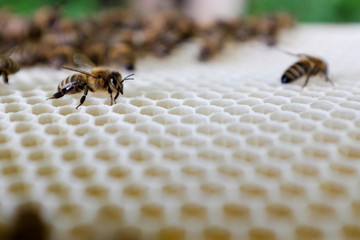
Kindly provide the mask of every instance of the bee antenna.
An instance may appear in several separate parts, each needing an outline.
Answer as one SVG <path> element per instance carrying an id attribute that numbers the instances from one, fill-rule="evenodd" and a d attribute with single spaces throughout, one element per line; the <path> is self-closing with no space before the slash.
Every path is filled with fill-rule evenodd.
<path id="1" fill-rule="evenodd" d="M 135 75 L 133 74 L 131 74 L 127 76 L 120 82 L 123 82 L 129 80 L 133 80 L 135 79 L 130 77 Z"/>
<path id="2" fill-rule="evenodd" d="M 299 57 L 305 57 L 308 55 L 304 54 L 296 54 L 279 48 L 276 48 L 277 50 L 284 53 L 288 55 Z"/>

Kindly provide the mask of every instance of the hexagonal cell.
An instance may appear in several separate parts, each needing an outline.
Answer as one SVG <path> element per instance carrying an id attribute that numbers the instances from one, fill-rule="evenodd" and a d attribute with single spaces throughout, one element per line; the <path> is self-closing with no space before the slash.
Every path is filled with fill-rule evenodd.
<path id="1" fill-rule="evenodd" d="M 124 218 L 124 212 L 123 208 L 118 206 L 119 205 L 111 204 L 107 204 L 103 206 L 99 208 L 99 209 L 96 216 L 96 220 L 100 223 L 119 223 L 123 222 Z"/>
<path id="2" fill-rule="evenodd" d="M 214 106 L 201 106 L 197 107 L 195 111 L 196 111 L 196 113 L 204 115 L 210 115 L 216 112 L 220 112 L 222 111 L 221 108 Z"/>
<path id="3" fill-rule="evenodd" d="M 348 110 L 335 110 L 331 112 L 331 116 L 335 118 L 346 120 L 355 120 L 356 118 L 356 113 L 352 111 Z"/>
<path id="4" fill-rule="evenodd" d="M 273 204 L 268 204 L 265 208 L 266 213 L 268 217 L 269 218 L 276 221 L 282 220 L 285 221 L 292 221 L 294 217 L 294 215 L 291 208 L 288 206 L 280 203 L 276 204 L 277 203 L 271 203 Z"/>
<path id="5" fill-rule="evenodd" d="M 340 120 L 334 119 L 328 119 L 324 121 L 323 124 L 325 127 L 333 130 L 339 130 L 339 131 L 348 129 L 348 124 L 345 122 Z"/>
<path id="6" fill-rule="evenodd" d="M 347 165 L 340 163 L 332 163 L 330 166 L 330 171 L 331 169 L 332 173 L 343 178 L 348 177 L 357 177 L 358 175 L 358 170 L 353 166 Z"/>
<path id="7" fill-rule="evenodd" d="M 213 122 L 215 122 L 221 124 L 227 124 L 235 121 L 235 118 L 234 118 L 230 115 L 226 113 L 215 113 L 210 117 L 210 121 Z"/>
<path id="8" fill-rule="evenodd" d="M 325 196 L 333 198 L 341 197 L 345 197 L 348 195 L 348 191 L 346 187 L 347 186 L 343 184 L 338 182 L 328 181 L 326 182 L 324 182 L 320 183 L 319 188 L 320 190 Z"/>
<path id="9" fill-rule="evenodd" d="M 9 177 L 21 177 L 21 175 L 24 171 L 25 170 L 22 166 L 18 165 L 7 165 L 9 166 L 4 166 L 1 170 L 1 172 L 4 176 Z"/>
<path id="10" fill-rule="evenodd" d="M 222 210 L 224 218 L 227 221 L 237 221 L 241 220 L 245 221 L 249 221 L 251 217 L 251 210 L 248 206 L 239 204 L 240 203 L 227 203 L 223 205 Z"/>
<path id="11" fill-rule="evenodd" d="M 197 94 L 197 96 L 204 99 L 209 99 L 207 100 L 213 99 L 220 98 L 220 95 L 216 92 L 206 91 L 208 92 L 204 92 Z"/>
<path id="12" fill-rule="evenodd" d="M 295 158 L 295 152 L 291 149 L 284 147 L 273 147 L 268 150 L 268 156 L 279 160 L 287 161 L 291 160 Z"/>
<path id="13" fill-rule="evenodd" d="M 14 114 L 10 114 L 9 120 L 12 122 L 30 121 L 31 119 L 31 115 L 23 113 L 12 113 Z"/>
<path id="14" fill-rule="evenodd" d="M 140 207 L 140 214 L 142 219 L 151 219 L 151 221 L 163 221 L 165 217 L 165 210 L 163 206 L 158 204 L 152 203 L 148 204 L 146 204 Z"/>
<path id="15" fill-rule="evenodd" d="M 205 117 L 201 115 L 195 114 L 191 114 L 193 115 L 187 115 L 182 117 L 181 120 L 182 123 L 191 124 L 199 124 L 207 122 L 207 121 L 206 117 Z"/>
<path id="16" fill-rule="evenodd" d="M 83 159 L 83 155 L 82 152 L 74 149 L 68 149 L 70 150 L 66 150 L 62 155 L 62 159 L 67 162 L 71 162 L 78 161 Z"/>
<path id="17" fill-rule="evenodd" d="M 150 119 L 148 117 L 144 115 L 132 114 L 126 114 L 128 115 L 124 116 L 124 121 L 132 124 L 137 124 L 146 122 Z"/>
<path id="18" fill-rule="evenodd" d="M 281 122 L 288 122 L 293 121 L 297 119 L 297 115 L 291 112 L 275 112 L 270 115 L 270 119 L 274 121 Z"/>
<path id="19" fill-rule="evenodd" d="M 327 114 L 323 112 L 315 110 L 308 110 L 306 111 L 301 113 L 300 116 L 303 118 L 310 119 L 316 121 L 321 121 L 327 118 Z"/>
<path id="20" fill-rule="evenodd" d="M 355 240 L 360 238 L 360 227 L 358 225 L 352 224 L 344 224 L 341 229 L 342 235 L 344 240 Z"/>
<path id="21" fill-rule="evenodd" d="M 45 133 L 51 135 L 62 135 L 67 133 L 68 129 L 62 125 L 56 124 L 50 124 L 52 125 L 48 125 L 45 129 Z"/>
<path id="22" fill-rule="evenodd" d="M 162 128 L 158 124 L 149 122 L 151 123 L 138 124 L 135 128 L 136 131 L 144 133 L 148 135 L 156 135 L 160 133 L 162 133 Z"/>
<path id="23" fill-rule="evenodd" d="M 163 155 L 164 158 L 171 161 L 176 162 L 182 161 L 184 160 L 188 160 L 189 158 L 189 153 L 185 151 L 176 149 L 170 149 L 166 151 L 165 151 Z"/>
<path id="24" fill-rule="evenodd" d="M 32 114 L 37 115 L 38 115 L 46 113 L 50 113 L 54 112 L 55 109 L 52 107 L 46 104 L 40 103 L 35 105 L 32 108 Z"/>
<path id="25" fill-rule="evenodd" d="M 275 105 L 284 105 L 289 102 L 289 99 L 281 96 L 272 96 L 270 97 L 269 97 L 265 99 L 264 98 L 264 103 L 267 103 Z"/>
<path id="26" fill-rule="evenodd" d="M 227 240 L 231 239 L 231 231 L 225 228 L 214 226 L 209 226 L 204 229 L 203 232 L 204 239 L 208 240 L 212 240 L 217 239 Z"/>
<path id="27" fill-rule="evenodd" d="M 312 122 L 313 121 L 305 120 L 295 120 L 297 121 L 293 121 L 289 126 L 292 130 L 298 130 L 303 132 L 307 132 L 312 131 L 316 129 L 317 125 Z"/>
<path id="28" fill-rule="evenodd" d="M 165 113 L 165 110 L 161 108 L 154 106 L 145 106 L 147 107 L 142 107 L 140 111 L 140 114 L 151 116 L 155 116 L 156 115 Z"/>
<path id="29" fill-rule="evenodd" d="M 178 91 L 171 94 L 172 99 L 173 98 L 178 99 L 183 99 L 190 98 L 194 97 L 194 94 L 188 91 Z"/>
<path id="30" fill-rule="evenodd" d="M 135 200 L 135 199 L 139 200 L 144 199 L 147 195 L 147 190 L 148 190 L 146 186 L 141 185 L 137 184 L 129 184 L 131 185 L 127 185 L 123 190 L 124 195 L 131 198 Z"/>
<path id="31" fill-rule="evenodd" d="M 315 109 L 321 109 L 319 110 L 329 111 L 334 108 L 334 104 L 328 101 L 320 100 L 317 101 L 309 105 L 311 106 L 311 107 Z"/>
<path id="32" fill-rule="evenodd" d="M 36 172 L 38 176 L 43 177 L 53 177 L 57 174 L 58 170 L 58 168 L 54 166 L 50 165 L 48 166 L 43 166 L 38 168 Z"/>
<path id="33" fill-rule="evenodd" d="M 206 135 L 210 135 L 208 136 L 214 135 L 223 131 L 222 127 L 216 124 L 212 124 L 210 123 L 208 124 L 204 124 L 197 127 L 197 132 Z"/>
<path id="34" fill-rule="evenodd" d="M 194 112 L 192 108 L 185 106 L 178 106 L 180 107 L 176 107 L 169 110 L 168 113 L 174 115 L 182 116 L 192 114 L 194 114 Z"/>
<path id="35" fill-rule="evenodd" d="M 162 114 L 164 115 L 158 115 L 152 118 L 152 121 L 154 121 L 163 125 L 170 125 L 174 124 L 178 122 L 178 118 L 174 116 L 166 114 Z"/>
<path id="36" fill-rule="evenodd" d="M 152 151 L 145 149 L 136 149 L 130 152 L 130 158 L 134 161 L 140 163 L 141 163 L 153 160 L 154 154 Z"/>
<path id="37" fill-rule="evenodd" d="M 267 114 L 279 111 L 279 108 L 271 104 L 259 104 L 255 106 L 252 109 L 254 112 L 262 114 Z"/>
<path id="38" fill-rule="evenodd" d="M 60 120 L 60 116 L 53 114 L 47 114 L 45 113 L 38 117 L 38 122 L 43 125 L 48 124 L 56 123 Z"/>
<path id="39" fill-rule="evenodd" d="M 45 141 L 45 139 L 39 135 L 35 134 L 28 134 L 24 136 L 23 136 L 21 140 L 22 147 L 23 146 L 27 148 L 37 147 L 42 145 Z"/>
<path id="40" fill-rule="evenodd" d="M 100 105 L 102 106 L 91 106 L 87 108 L 85 112 L 90 115 L 95 117 L 100 116 L 101 116 L 108 113 L 109 112 L 109 108 L 106 106 Z"/>
<path id="41" fill-rule="evenodd" d="M 104 149 L 100 150 L 95 153 L 95 157 L 100 160 L 108 162 L 110 161 L 114 161 L 114 160 L 118 159 L 119 155 L 119 153 L 118 152 L 111 149 Z"/>
<path id="42" fill-rule="evenodd" d="M 48 101 L 50 102 L 52 106 L 56 107 L 60 107 L 65 106 L 72 105 L 73 101 L 73 98 L 69 97 L 62 97 L 64 98 L 55 99 Z M 75 106 L 73 106 L 71 107 L 75 108 Z"/>
<path id="43" fill-rule="evenodd" d="M 183 103 L 184 106 L 189 106 L 194 108 L 196 107 L 208 105 L 208 102 L 202 99 L 194 98 L 190 98 L 192 99 L 186 99 Z"/>
<path id="44" fill-rule="evenodd" d="M 83 126 L 79 126 L 74 129 L 74 133 L 78 136 L 83 136 L 87 134 L 93 133 L 94 132 L 94 128 L 90 125 L 81 125 Z"/>
<path id="45" fill-rule="evenodd" d="M 181 105 L 181 102 L 177 100 L 173 99 L 165 99 L 157 101 L 156 105 L 163 108 L 167 109 L 171 109 L 175 107 L 177 107 Z"/>
<path id="46" fill-rule="evenodd" d="M 32 131 L 36 129 L 36 125 L 35 125 L 31 123 L 27 123 L 23 122 L 25 123 L 20 123 L 16 124 L 15 128 L 15 132 L 18 134 L 24 133 Z"/>
<path id="47" fill-rule="evenodd" d="M 34 161 L 47 161 L 51 159 L 52 157 L 52 155 L 46 150 L 40 149 L 38 150 L 37 150 L 30 152 L 28 156 L 29 160 Z"/>
<path id="48" fill-rule="evenodd" d="M 286 199 L 303 199 L 307 197 L 307 193 L 305 188 L 301 185 L 297 183 L 284 183 L 280 185 L 280 192 L 283 198 L 284 197 Z"/>
<path id="49" fill-rule="evenodd" d="M 335 209 L 331 206 L 325 203 L 317 202 L 310 202 L 307 207 L 310 219 L 323 219 L 335 217 L 336 213 L 335 214 Z"/>
<path id="50" fill-rule="evenodd" d="M 158 232 L 158 239 L 161 240 L 166 240 L 170 239 L 175 240 L 185 240 L 186 233 L 185 229 L 180 227 L 174 226 L 169 226 L 167 227 L 161 228 Z"/>
<path id="51" fill-rule="evenodd" d="M 311 157 L 318 159 L 329 159 L 330 155 L 328 150 L 325 148 L 323 148 L 315 146 L 308 146 L 303 148 L 303 152 L 306 156 Z"/>
<path id="52" fill-rule="evenodd" d="M 22 111 L 26 109 L 26 105 L 24 104 L 14 103 L 10 103 L 5 105 L 5 113 L 17 113 Z"/>
<path id="53" fill-rule="evenodd" d="M 186 203 L 181 206 L 180 211 L 181 217 L 183 220 L 188 219 L 200 220 L 202 221 L 206 220 L 207 216 L 207 208 L 204 206 L 200 204 L 196 203 Z"/>
<path id="54" fill-rule="evenodd" d="M 184 137 L 190 135 L 192 132 L 191 128 L 183 126 L 178 125 L 176 126 L 171 126 L 166 129 L 166 133 L 173 135 L 171 136 L 180 137 Z"/>
<path id="55" fill-rule="evenodd" d="M 24 182 L 18 181 L 20 182 L 11 183 L 13 184 L 8 185 L 7 189 L 9 193 L 11 193 L 20 197 L 23 197 L 30 194 L 32 189 L 32 188 L 31 184 L 27 183 L 28 182 Z"/>
<path id="56" fill-rule="evenodd" d="M 259 124 L 265 122 L 266 122 L 267 118 L 264 116 L 263 115 L 254 113 L 255 114 L 247 114 L 241 117 L 240 120 L 242 122 L 253 124 Z"/>
<path id="57" fill-rule="evenodd" d="M 299 133 L 284 133 L 279 136 L 279 140 L 286 143 L 295 144 L 301 144 L 305 142 L 306 140 L 305 136 Z"/>
<path id="58" fill-rule="evenodd" d="M 255 98 L 245 98 L 247 99 L 242 99 L 236 102 L 240 105 L 244 105 L 251 106 L 249 107 L 255 106 L 259 104 L 262 104 L 263 102 L 262 100 Z"/>
<path id="59" fill-rule="evenodd" d="M 326 144 L 335 144 L 339 142 L 341 138 L 341 136 L 335 133 L 325 132 L 316 132 L 315 134 L 314 132 L 313 138 L 316 142 L 320 142 Z"/>
<path id="60" fill-rule="evenodd" d="M 117 104 L 112 107 L 112 111 L 115 113 L 122 114 L 126 114 L 133 113 L 137 111 L 137 108 L 132 106 L 128 104 L 124 104 L 120 103 L 118 104 Z"/>
<path id="61" fill-rule="evenodd" d="M 131 104 L 137 107 L 141 107 L 146 106 L 153 105 L 153 101 L 149 100 L 151 99 L 143 98 L 134 98 L 130 100 L 130 104 Z"/>
<path id="62" fill-rule="evenodd" d="M 77 125 L 81 124 L 86 123 L 89 121 L 89 117 L 88 116 L 76 113 L 69 115 L 66 120 L 66 123 L 70 125 Z"/>
<path id="63" fill-rule="evenodd" d="M 284 130 L 286 128 L 283 125 L 275 122 L 271 122 L 267 123 L 264 123 L 259 126 L 259 130 L 260 129 L 265 132 L 274 133 L 280 132 Z"/>
<path id="64" fill-rule="evenodd" d="M 92 178 L 96 172 L 95 169 L 85 165 L 81 166 L 79 166 L 73 169 L 72 172 L 73 176 L 79 179 L 87 180 Z"/>
<path id="65" fill-rule="evenodd" d="M 227 136 L 229 135 L 218 135 L 213 141 L 214 144 L 225 148 L 229 148 L 238 147 L 238 145 L 241 143 L 236 139 L 238 138 Z"/>
<path id="66" fill-rule="evenodd" d="M 322 230 L 317 228 L 313 226 L 305 225 L 299 225 L 301 226 L 297 226 L 294 231 L 294 235 L 297 240 L 323 240 L 324 238 L 324 234 Z"/>
<path id="67" fill-rule="evenodd" d="M 282 174 L 281 169 L 280 169 L 277 167 L 269 165 L 264 165 L 260 166 L 255 169 L 255 173 L 260 176 L 267 179 L 268 180 L 277 180 L 281 179 Z"/>
<path id="68" fill-rule="evenodd" d="M 58 110 L 59 114 L 65 116 L 69 115 L 73 113 L 77 113 L 77 111 L 75 107 L 71 106 L 65 106 L 63 107 L 62 107 Z"/>
<path id="69" fill-rule="evenodd" d="M 245 197 L 251 198 L 266 199 L 267 197 L 267 189 L 254 183 L 253 184 L 249 183 L 245 183 L 247 184 L 242 184 L 239 188 L 241 194 Z"/>
<path id="70" fill-rule="evenodd" d="M 273 142 L 271 138 L 262 136 L 260 135 L 255 135 L 247 137 L 246 142 L 250 145 L 254 146 L 261 147 L 267 146 L 273 144 Z"/>
<path id="71" fill-rule="evenodd" d="M 248 150 L 238 150 L 232 154 L 233 158 L 235 158 L 235 160 L 240 160 L 241 162 L 245 162 L 251 164 L 252 164 L 256 163 L 260 161 L 260 155 L 258 153 Z"/>
<path id="72" fill-rule="evenodd" d="M 319 170 L 315 165 L 305 164 L 299 164 L 301 163 L 292 166 L 292 171 L 297 174 L 303 177 L 311 178 L 315 178 L 315 179 L 319 177 Z"/>
<path id="73" fill-rule="evenodd" d="M 203 159 L 207 161 L 222 161 L 224 158 L 224 153 L 217 150 L 211 149 L 207 148 L 209 149 L 205 149 L 198 151 L 198 157 Z"/>
<path id="74" fill-rule="evenodd" d="M 116 138 L 116 142 L 124 146 L 137 145 L 140 143 L 141 143 L 142 138 L 141 137 L 134 134 L 123 134 Z"/>
<path id="75" fill-rule="evenodd" d="M 131 174 L 131 169 L 125 166 L 115 166 L 108 169 L 108 175 L 115 179 L 122 180 L 127 179 Z"/>
<path id="76" fill-rule="evenodd" d="M 161 149 L 170 147 L 174 146 L 174 142 L 171 138 L 160 136 L 156 136 L 149 138 L 148 143 L 157 147 Z"/>
<path id="77" fill-rule="evenodd" d="M 93 184 L 94 185 L 87 186 L 84 190 L 87 195 L 94 198 L 101 199 L 106 199 L 108 196 L 109 189 L 106 187 L 102 185 L 96 184 L 97 185 Z"/>
<path id="78" fill-rule="evenodd" d="M 300 113 L 305 111 L 309 109 L 308 108 L 307 105 L 294 103 L 290 103 L 288 104 L 284 104 L 281 106 L 281 110 L 284 111 L 288 111 L 296 113 Z"/>

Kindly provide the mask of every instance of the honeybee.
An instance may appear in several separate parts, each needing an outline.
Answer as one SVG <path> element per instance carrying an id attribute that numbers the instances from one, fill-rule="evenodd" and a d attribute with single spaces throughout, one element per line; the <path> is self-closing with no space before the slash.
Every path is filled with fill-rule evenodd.
<path id="1" fill-rule="evenodd" d="M 304 54 L 294 54 L 286 52 L 284 52 L 290 55 L 296 56 L 300 58 L 300 60 L 295 63 L 288 68 L 282 76 L 280 81 L 284 84 L 286 84 L 292 82 L 302 77 L 302 76 L 306 76 L 306 79 L 303 85 L 304 88 L 307 85 L 309 80 L 311 76 L 314 76 L 318 74 L 323 74 L 325 77 L 326 82 L 329 82 L 334 85 L 334 84 L 330 79 L 328 76 L 328 69 L 327 65 L 325 61 L 319 58 L 311 56 Z"/>
<path id="2" fill-rule="evenodd" d="M 2 74 L 4 82 L 4 83 L 8 84 L 8 75 L 13 74 L 19 71 L 20 67 L 17 62 L 10 58 L 10 56 L 17 48 L 18 47 L 15 47 L 11 48 L 1 55 L 0 56 L 0 77 Z"/>
<path id="3" fill-rule="evenodd" d="M 214 57 L 217 53 L 221 52 L 224 46 L 226 36 L 222 23 L 216 23 L 215 25 L 210 27 L 210 28 L 205 29 L 205 30 L 202 35 L 202 41 L 198 58 L 201 61 L 207 61 Z"/>
<path id="4" fill-rule="evenodd" d="M 129 80 L 135 80 L 131 77 L 135 74 L 131 74 L 124 78 L 122 76 L 119 72 L 115 71 L 111 71 L 107 69 L 100 67 L 96 67 L 86 56 L 82 55 L 74 55 L 74 62 L 79 63 L 86 64 L 92 66 L 91 72 L 89 72 L 65 66 L 61 68 L 76 72 L 78 73 L 72 75 L 61 81 L 58 87 L 58 91 L 51 97 L 47 99 L 54 99 L 63 97 L 66 94 L 74 94 L 83 91 L 83 95 L 80 100 L 80 104 L 76 108 L 76 109 L 83 104 L 89 91 L 93 92 L 98 91 L 107 91 L 110 95 L 111 105 L 115 102 L 120 93 L 123 94 L 123 82 Z M 113 99 L 113 92 L 117 93 Z"/>

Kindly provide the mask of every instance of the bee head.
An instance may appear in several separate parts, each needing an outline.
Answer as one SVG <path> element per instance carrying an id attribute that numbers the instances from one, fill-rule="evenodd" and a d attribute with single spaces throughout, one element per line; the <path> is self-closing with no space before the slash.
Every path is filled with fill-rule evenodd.
<path id="1" fill-rule="evenodd" d="M 127 80 L 134 80 L 134 79 L 130 77 L 134 75 L 135 74 L 131 74 L 126 77 L 123 80 L 121 74 L 118 72 L 113 72 L 110 76 L 109 83 L 111 87 L 122 94 L 123 94 L 123 82 Z"/>

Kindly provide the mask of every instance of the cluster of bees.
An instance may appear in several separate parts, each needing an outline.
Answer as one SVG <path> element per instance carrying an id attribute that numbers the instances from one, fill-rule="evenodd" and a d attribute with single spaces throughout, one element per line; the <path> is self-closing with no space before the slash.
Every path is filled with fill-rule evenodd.
<path id="1" fill-rule="evenodd" d="M 131 71 L 135 70 L 137 58 L 150 54 L 160 57 L 166 57 L 182 43 L 190 39 L 198 39 L 199 45 L 198 60 L 203 61 L 209 61 L 222 51 L 226 42 L 243 42 L 253 39 L 259 39 L 271 47 L 276 44 L 278 35 L 281 30 L 291 28 L 294 24 L 294 19 L 286 13 L 278 13 L 260 17 L 250 17 L 246 19 L 238 19 L 230 21 L 217 21 L 207 26 L 200 26 L 179 11 L 172 11 L 160 12 L 149 19 L 138 15 L 129 9 L 113 9 L 105 11 L 96 16 L 75 21 L 61 17 L 61 7 L 45 7 L 36 11 L 32 17 L 28 19 L 4 10 L 0 10 L 0 46 L 6 46 L 6 50 L 0 56 L 0 73 L 3 77 L 5 83 L 8 83 L 8 75 L 15 73 L 22 67 L 31 66 L 37 64 L 46 64 L 77 72 L 61 82 L 56 93 L 50 99 L 59 98 L 67 94 L 84 92 L 77 109 L 85 101 L 88 91 L 108 91 L 113 105 L 120 93 L 123 94 L 123 82 L 127 80 L 133 80 L 133 74 L 123 78 L 119 72 L 95 66 L 102 65 L 116 65 Z M 321 73 L 325 74 L 327 82 L 327 66 L 323 60 L 303 54 L 293 54 L 300 58 L 298 62 L 287 69 L 281 79 L 281 83 L 288 83 L 306 75 L 305 86 L 311 76 Z M 86 71 L 77 68 L 86 66 L 92 70 Z"/>

